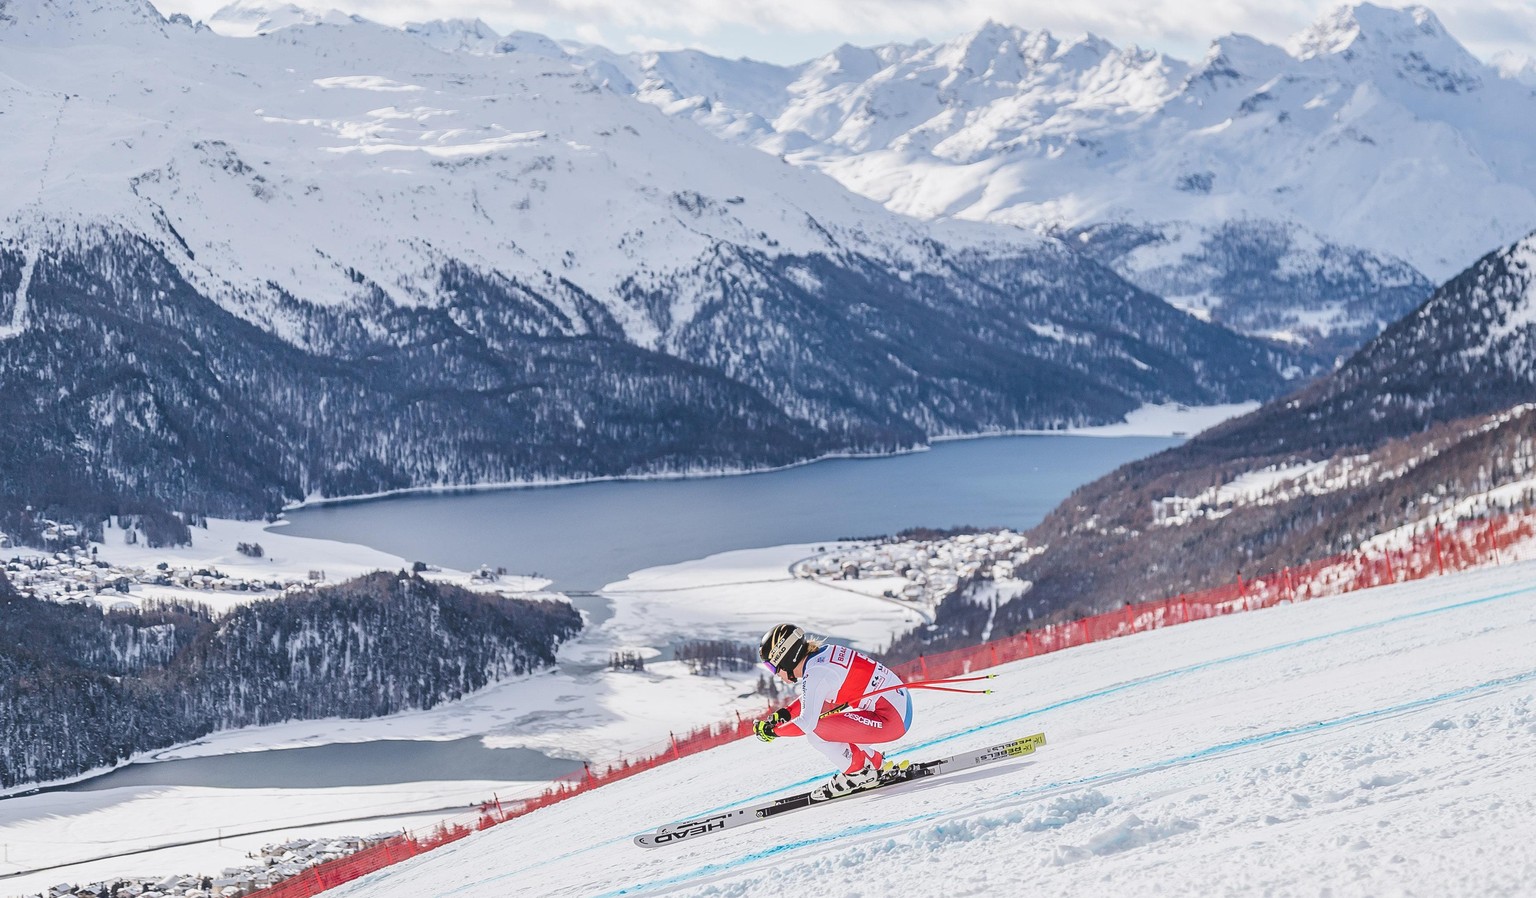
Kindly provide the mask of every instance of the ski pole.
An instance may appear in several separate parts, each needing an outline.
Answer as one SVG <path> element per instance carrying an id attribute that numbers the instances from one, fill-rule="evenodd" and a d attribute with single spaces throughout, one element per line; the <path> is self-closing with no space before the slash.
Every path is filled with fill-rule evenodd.
<path id="1" fill-rule="evenodd" d="M 981 675 L 930 680 L 914 683 L 905 683 L 875 690 L 858 697 L 847 704 L 853 704 L 883 693 L 901 689 L 931 689 L 937 691 L 991 693 L 991 689 L 983 690 L 961 689 L 948 688 L 951 684 L 973 682 L 996 678 L 998 674 L 985 674 Z"/>
<path id="2" fill-rule="evenodd" d="M 914 683 L 905 683 L 872 691 L 848 702 L 842 703 L 823 713 L 822 718 L 846 711 L 853 705 L 880 694 L 901 689 L 928 689 L 934 691 L 977 694 L 992 694 L 992 689 L 973 689 L 953 688 L 947 684 L 970 682 L 996 678 L 998 674 L 986 674 L 977 676 L 952 678 Z"/>

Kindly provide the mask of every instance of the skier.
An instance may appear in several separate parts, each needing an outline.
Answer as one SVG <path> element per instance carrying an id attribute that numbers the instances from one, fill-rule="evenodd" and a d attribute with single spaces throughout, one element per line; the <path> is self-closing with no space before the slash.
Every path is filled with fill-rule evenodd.
<path id="1" fill-rule="evenodd" d="M 762 637 L 760 658 L 777 677 L 796 688 L 796 701 L 754 724 L 754 732 L 761 741 L 770 742 L 780 736 L 805 736 L 809 743 L 840 767 L 829 781 L 811 792 L 812 802 L 838 797 L 877 784 L 884 756 L 872 746 L 893 741 L 905 735 L 913 717 L 910 692 L 892 671 L 873 659 L 846 646 L 826 643 L 806 635 L 804 629 L 788 623 L 775 626 Z"/>

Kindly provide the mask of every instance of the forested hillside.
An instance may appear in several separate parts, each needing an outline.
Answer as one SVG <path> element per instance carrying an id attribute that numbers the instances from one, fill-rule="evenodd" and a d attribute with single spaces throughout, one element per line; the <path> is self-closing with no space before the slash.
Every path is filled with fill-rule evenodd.
<path id="1" fill-rule="evenodd" d="M 895 650 L 904 655 L 967 642 L 988 623 L 1003 632 L 1018 632 L 1042 617 L 1078 615 L 1249 578 L 1353 549 L 1364 540 L 1400 527 L 1450 522 L 1481 510 L 1463 501 L 1497 489 L 1503 505 L 1527 510 L 1536 502 L 1536 241 L 1536 235 L 1484 258 L 1442 286 L 1423 305 L 1362 349 L 1334 375 L 1153 457 L 1130 464 L 1076 491 L 1027 536 L 1041 548 L 1017 573 L 1032 584 L 1026 597 L 992 611 L 960 595 L 940 609 L 937 628 L 909 635 Z"/>
<path id="2" fill-rule="evenodd" d="M 32 599 L 19 595 L 0 573 L 0 788 L 66 778 L 115 764 L 140 753 L 194 739 L 218 729 L 333 716 L 364 718 L 435 706 L 493 682 L 551 665 L 559 644 L 580 630 L 580 615 L 566 603 L 507 599 L 431 582 L 414 575 L 381 572 L 309 593 L 250 603 L 219 617 L 200 605 L 152 604 L 138 613 L 102 613 L 94 608 Z"/>

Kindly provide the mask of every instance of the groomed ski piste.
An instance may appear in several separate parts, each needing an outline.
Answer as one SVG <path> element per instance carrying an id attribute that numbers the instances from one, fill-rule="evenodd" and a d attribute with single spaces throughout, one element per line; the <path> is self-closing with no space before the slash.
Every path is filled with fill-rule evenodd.
<path id="1" fill-rule="evenodd" d="M 833 802 L 663 849 L 637 848 L 632 837 L 660 826 L 807 788 L 826 775 L 818 755 L 793 738 L 764 745 L 750 738 L 590 791 L 328 892 L 338 898 L 440 898 L 501 895 L 941 895 L 1155 896 L 1159 895 L 1526 896 L 1536 890 L 1536 562 L 1525 562 L 1193 623 L 1062 651 L 1002 667 L 990 697 L 919 693 L 913 730 L 892 754 L 920 761 L 1043 731 L 1049 742 L 1029 756 Z"/>

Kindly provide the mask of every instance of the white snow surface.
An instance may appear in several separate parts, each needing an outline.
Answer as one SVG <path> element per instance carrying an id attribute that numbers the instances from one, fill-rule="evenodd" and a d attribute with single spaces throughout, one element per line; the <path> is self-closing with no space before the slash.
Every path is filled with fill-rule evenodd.
<path id="1" fill-rule="evenodd" d="M 842 48 L 794 67 L 732 62 L 689 51 L 624 56 L 583 49 L 595 72 L 619 72 L 638 98 L 734 140 L 827 172 L 847 186 L 898 211 L 923 217 L 972 219 L 1043 228 L 1121 221 L 1194 228 L 1200 236 L 1228 221 L 1286 221 L 1296 232 L 1406 260 L 1438 282 L 1536 227 L 1536 102 L 1529 60 L 1505 58 L 1487 64 L 1470 54 L 1424 5 L 1393 8 L 1357 2 L 1332 9 L 1281 48 L 1239 33 L 1214 40 L 1204 58 L 1192 63 L 1135 46 L 1123 48 L 1090 34 L 1078 36 L 992 23 L 946 42 Z"/>
<path id="2" fill-rule="evenodd" d="M 0 146 L 0 228 L 26 246 L 94 237 L 103 227 L 143 235 L 160 247 L 190 282 L 234 312 L 295 343 L 307 339 L 274 310 L 283 292 L 311 303 L 349 308 L 383 301 L 400 306 L 446 303 L 439 276 L 454 261 L 516 280 L 557 304 L 577 331 L 586 328 L 572 295 L 573 285 L 604 304 L 634 342 L 654 348 L 691 313 L 685 300 L 662 319 L 626 299 L 625 284 L 686 296 L 725 245 L 769 255 L 860 252 L 900 270 L 930 270 L 943 266 L 942 247 L 1015 251 L 1049 242 L 1015 230 L 971 223 L 924 223 L 895 214 L 818 174 L 718 139 L 596 83 L 578 64 L 540 42 L 505 38 L 486 52 L 489 33 L 474 23 L 436 23 L 398 30 L 355 17 L 241 3 L 220 20 L 242 38 L 159 16 L 146 0 L 29 0 L 5 5 L 0 21 L 0 121 L 21 123 Z M 25 325 L 18 296 L 16 321 L 0 321 L 9 330 Z"/>
<path id="3" fill-rule="evenodd" d="M 1060 652 L 1004 666 L 993 697 L 918 694 L 914 732 L 899 745 L 901 755 L 924 759 L 1044 730 L 1049 743 L 1034 756 L 801 812 L 670 849 L 643 850 L 630 839 L 654 826 L 806 788 L 825 775 L 819 756 L 790 738 L 764 746 L 751 738 L 597 789 L 335 890 L 336 897 L 420 898 L 503 893 L 553 895 L 941 894 L 951 896 L 1045 893 L 1064 896 L 1238 894 L 1519 896 L 1536 883 L 1536 756 L 1527 749 L 1536 733 L 1536 564 L 1531 562 L 1201 622 Z"/>
<path id="4" fill-rule="evenodd" d="M 667 853 L 636 848 L 630 838 L 657 825 L 806 788 L 827 774 L 820 757 L 792 738 L 765 745 L 750 739 L 684 759 L 511 821 L 334 891 L 336 897 L 411 898 L 504 893 L 534 895 L 751 895 L 787 889 L 835 894 L 1018 895 L 1042 889 L 1066 896 L 1210 894 L 1520 896 L 1536 881 L 1536 756 L 1526 749 L 1536 731 L 1536 546 L 1524 546 L 1514 564 L 1185 625 L 1055 653 L 1001 667 L 991 697 L 918 693 L 914 731 L 891 753 L 921 760 L 1044 730 L 1049 743 L 1033 756 L 752 825 Z M 127 873 L 211 872 L 241 862 L 247 851 L 288 838 L 425 828 L 454 807 L 531 791 L 493 782 L 422 782 L 369 788 L 293 790 L 149 788 L 23 797 L 0 802 L 0 829 L 11 867 L 203 837 L 214 842 L 21 876 L 0 885 L 7 896 Z M 475 718 L 588 705 L 593 718 L 626 717 L 607 738 L 724 718 L 732 687 L 656 665 L 600 691 L 572 690 L 551 674 L 497 687 L 437 711 L 366 722 L 320 721 L 286 725 L 295 742 L 471 733 Z M 767 585 L 732 602 L 738 585 L 799 551 L 783 546 L 647 572 L 625 583 L 650 588 L 649 607 L 707 632 L 755 607 L 743 630 L 765 619 L 794 618 L 856 643 L 877 629 L 878 604 L 852 620 L 814 595 L 808 603 Z M 306 825 L 338 814 L 394 814 L 368 823 Z"/>

